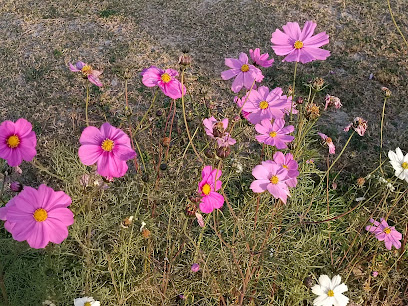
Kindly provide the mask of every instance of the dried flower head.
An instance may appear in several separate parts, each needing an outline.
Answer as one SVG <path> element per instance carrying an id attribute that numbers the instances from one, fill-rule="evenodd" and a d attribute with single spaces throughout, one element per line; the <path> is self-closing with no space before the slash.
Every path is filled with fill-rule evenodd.
<path id="1" fill-rule="evenodd" d="M 128 228 L 133 222 L 134 217 L 132 216 L 130 216 L 126 218 L 121 222 L 121 227 L 126 228 Z"/>
<path id="2" fill-rule="evenodd" d="M 312 88 L 317 91 L 321 91 L 324 88 L 325 82 L 323 78 L 318 77 L 314 79 L 313 80 L 311 83 Z"/>
<path id="3" fill-rule="evenodd" d="M 385 96 L 386 98 L 387 96 L 387 98 L 391 96 L 392 93 L 391 92 L 387 87 L 382 87 L 381 89 L 383 92 Z"/>
<path id="4" fill-rule="evenodd" d="M 361 177 L 360 176 L 357 180 L 357 186 L 361 188 L 362 187 L 364 186 L 365 182 L 365 178 Z"/>
<path id="5" fill-rule="evenodd" d="M 339 98 L 334 96 L 328 95 L 326 95 L 325 100 L 326 104 L 325 105 L 325 111 L 329 106 L 333 106 L 337 109 L 340 109 L 342 106 L 342 104 Z"/>
<path id="6" fill-rule="evenodd" d="M 180 55 L 179 60 L 178 62 L 180 66 L 185 67 L 190 66 L 192 62 L 192 58 L 190 54 L 186 53 L 182 53 L 184 54 Z"/>
<path id="7" fill-rule="evenodd" d="M 320 110 L 319 106 L 318 106 L 314 103 L 308 103 L 306 107 L 305 113 L 306 111 L 306 117 L 311 120 L 314 120 L 320 117 Z"/>
<path id="8" fill-rule="evenodd" d="M 367 121 L 364 119 L 360 117 L 356 117 L 354 120 L 354 121 L 344 128 L 344 131 L 348 132 L 350 128 L 352 128 L 361 136 L 363 136 L 365 134 L 367 127 Z"/>

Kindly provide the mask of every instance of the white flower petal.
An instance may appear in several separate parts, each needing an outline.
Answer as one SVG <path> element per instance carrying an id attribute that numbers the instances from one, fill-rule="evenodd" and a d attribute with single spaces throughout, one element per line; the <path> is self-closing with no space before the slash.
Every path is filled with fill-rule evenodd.
<path id="1" fill-rule="evenodd" d="M 391 161 L 395 161 L 397 160 L 397 156 L 395 152 L 391 151 L 389 151 L 388 154 L 388 156 Z"/>
<path id="2" fill-rule="evenodd" d="M 322 295 L 318 296 L 315 300 L 314 298 L 313 305 L 316 306 L 326 306 L 328 301 L 329 301 L 329 297 L 326 296 L 328 295 Z"/>
<path id="3" fill-rule="evenodd" d="M 326 275 L 321 275 L 319 278 L 319 284 L 323 287 L 325 288 L 322 288 L 325 292 L 329 290 L 331 287 L 331 282 L 330 278 Z"/>
<path id="4" fill-rule="evenodd" d="M 343 283 L 339 285 L 334 288 L 333 291 L 336 297 L 337 294 L 340 294 L 346 292 L 348 289 L 347 285 L 346 285 Z"/>
<path id="5" fill-rule="evenodd" d="M 337 306 L 346 306 L 348 304 L 349 300 L 350 299 L 342 294 L 337 294 L 339 295 L 335 295 L 335 301 L 334 305 Z"/>
<path id="6" fill-rule="evenodd" d="M 337 275 L 333 277 L 331 281 L 331 285 L 333 286 L 330 287 L 332 290 L 341 283 L 341 279 L 340 275 Z"/>
<path id="7" fill-rule="evenodd" d="M 398 148 L 400 147 L 396 148 L 396 153 L 398 160 L 403 160 L 404 156 L 400 148 Z"/>
<path id="8" fill-rule="evenodd" d="M 319 285 L 315 285 L 311 288 L 313 293 L 317 295 L 324 295 L 325 293 L 325 292 L 321 286 Z"/>

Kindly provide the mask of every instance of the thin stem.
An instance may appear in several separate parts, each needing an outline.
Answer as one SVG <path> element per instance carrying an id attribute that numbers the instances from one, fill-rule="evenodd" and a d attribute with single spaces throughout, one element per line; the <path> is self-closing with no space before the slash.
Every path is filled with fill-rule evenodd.
<path id="1" fill-rule="evenodd" d="M 382 168 L 382 156 L 383 138 L 383 127 L 385 114 L 385 110 L 386 102 L 388 97 L 385 97 L 384 100 L 382 112 L 381 122 L 380 135 L 380 168 L 381 172 L 383 175 L 384 177 L 384 172 Z"/>
<path id="2" fill-rule="evenodd" d="M 395 19 L 393 15 L 390 3 L 390 0 L 387 0 L 388 7 L 390 14 L 391 17 L 394 24 L 396 28 L 403 40 L 406 46 L 408 47 L 408 43 L 406 39 L 405 38 L 405 37 L 397 24 Z"/>
<path id="3" fill-rule="evenodd" d="M 351 139 L 355 133 L 354 129 L 352 133 L 349 137 L 345 145 L 340 153 L 334 161 L 330 166 L 327 171 L 325 175 L 326 177 L 329 173 L 329 172 L 332 168 L 342 155 L 347 147 L 349 143 L 351 140 Z"/>
<path id="4" fill-rule="evenodd" d="M 144 168 L 145 169 L 146 169 L 142 155 L 139 147 L 137 141 L 133 139 L 132 128 L 130 117 L 131 116 L 129 112 L 129 116 L 127 113 L 129 109 L 128 98 L 128 93 L 127 86 L 128 80 L 126 77 L 125 82 L 125 104 L 126 102 L 125 108 L 125 112 L 127 116 L 128 126 L 129 134 L 131 142 L 132 149 L 135 150 L 135 148 L 134 141 L 136 144 L 138 149 L 139 155 L 142 160 L 142 161 Z M 134 165 L 137 172 L 138 169 L 138 165 L 136 155 L 134 158 Z"/>
<path id="5" fill-rule="evenodd" d="M 293 81 L 292 95 L 292 99 L 290 113 L 290 121 L 292 121 L 293 114 L 292 113 L 293 104 L 293 100 L 295 97 L 295 90 L 296 80 L 297 68 L 298 62 L 295 62 L 294 74 Z"/>
<path id="6" fill-rule="evenodd" d="M 31 164 L 40 171 L 43 172 L 47 173 L 49 175 L 62 181 L 65 181 L 65 178 L 59 176 L 50 172 L 46 167 L 41 164 L 38 160 L 34 159 L 35 160 L 31 161 Z"/>
<path id="7" fill-rule="evenodd" d="M 90 98 L 89 93 L 89 82 L 86 82 L 87 86 L 86 87 L 86 104 L 85 113 L 86 121 L 86 125 L 89 126 L 88 113 L 88 106 Z"/>
<path id="8" fill-rule="evenodd" d="M 138 126 L 137 131 L 141 129 L 143 123 L 147 116 L 149 112 L 152 108 L 156 99 L 156 98 L 158 94 L 158 92 L 157 89 L 152 100 L 151 104 L 149 108 L 145 113 L 140 122 Z"/>
<path id="9" fill-rule="evenodd" d="M 183 116 L 187 134 L 189 139 L 189 145 L 190 143 L 197 157 L 202 164 L 203 162 L 203 161 L 196 149 L 192 140 L 193 140 L 190 133 L 186 117 L 185 105 L 184 96 L 184 73 L 185 69 L 182 69 L 181 74 L 181 81 L 182 95 L 181 99 L 182 103 Z"/>

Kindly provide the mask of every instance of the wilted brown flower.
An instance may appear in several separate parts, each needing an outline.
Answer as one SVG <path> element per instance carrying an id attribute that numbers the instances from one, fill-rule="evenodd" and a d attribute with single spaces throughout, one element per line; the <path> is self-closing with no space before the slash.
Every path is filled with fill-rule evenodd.
<path id="1" fill-rule="evenodd" d="M 319 116 L 320 118 L 320 111 L 319 106 L 318 106 L 314 103 L 308 103 L 306 107 L 306 117 L 309 119 L 313 120 L 318 118 Z"/>

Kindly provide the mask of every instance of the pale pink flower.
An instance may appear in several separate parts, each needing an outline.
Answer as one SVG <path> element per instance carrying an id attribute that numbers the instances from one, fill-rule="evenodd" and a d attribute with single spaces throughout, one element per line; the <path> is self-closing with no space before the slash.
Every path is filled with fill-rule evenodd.
<path id="1" fill-rule="evenodd" d="M 379 272 L 378 274 L 378 271 L 374 271 L 373 270 L 372 275 L 374 278 L 378 276 Z"/>
<path id="2" fill-rule="evenodd" d="M 195 215 L 197 219 L 197 221 L 200 227 L 204 227 L 205 225 L 205 223 L 203 217 L 200 213 L 196 212 Z"/>
<path id="3" fill-rule="evenodd" d="M 232 138 L 228 132 L 226 132 L 228 126 L 228 122 L 229 122 L 228 118 L 225 118 L 221 121 L 217 121 L 213 116 L 211 117 L 203 120 L 203 122 L 205 129 L 206 134 L 212 138 L 217 140 L 218 146 L 220 147 L 224 147 L 232 145 L 236 144 L 236 140 Z"/>
<path id="4" fill-rule="evenodd" d="M 326 95 L 325 100 L 326 104 L 325 105 L 325 110 L 330 106 L 334 105 L 333 106 L 337 109 L 340 109 L 342 106 L 342 104 L 339 98 L 334 96 L 328 95 Z"/>
<path id="5" fill-rule="evenodd" d="M 240 98 L 237 96 L 234 97 L 234 101 L 240 109 L 241 109 L 244 104 L 244 103 L 248 102 L 248 98 L 247 97 L 248 93 L 241 98 Z M 246 112 L 247 111 L 242 110 L 242 114 L 245 119 L 248 119 L 248 117 L 250 113 Z"/>
<path id="6" fill-rule="evenodd" d="M 274 154 L 273 159 L 274 162 L 282 167 L 288 171 L 287 176 L 285 182 L 288 186 L 289 187 L 296 187 L 297 183 L 297 177 L 299 176 L 298 165 L 297 161 L 293 159 L 293 155 L 291 153 L 283 154 L 283 153 L 279 151 Z"/>
<path id="7" fill-rule="evenodd" d="M 191 266 L 191 271 L 195 273 L 199 271 L 200 269 L 200 268 L 199 264 L 195 263 Z"/>
<path id="8" fill-rule="evenodd" d="M 287 143 L 293 141 L 295 137 L 288 134 L 294 131 L 294 126 L 290 125 L 285 127 L 285 121 L 282 119 L 276 119 L 272 125 L 271 120 L 262 120 L 260 124 L 256 124 L 255 127 L 256 131 L 261 134 L 254 137 L 260 142 L 269 145 L 274 146 L 278 149 L 287 149 Z"/>
<path id="9" fill-rule="evenodd" d="M 374 224 L 372 225 L 366 226 L 366 230 L 374 234 L 379 241 L 384 241 L 385 243 L 385 247 L 389 250 L 391 250 L 392 246 L 393 246 L 397 249 L 401 248 L 401 244 L 400 240 L 402 239 L 402 234 L 395 229 L 395 227 L 390 227 L 386 221 L 384 220 L 386 219 L 381 218 L 380 221 L 382 222 L 378 222 L 373 219 L 370 219 L 370 223 Z"/>
<path id="10" fill-rule="evenodd" d="M 99 77 L 102 73 L 101 71 L 95 70 L 89 65 L 81 61 L 79 61 L 74 65 L 73 66 L 70 62 L 69 64 L 70 70 L 74 72 L 81 72 L 83 77 L 88 79 L 90 82 L 99 87 L 103 86 L 104 85 L 100 82 Z"/>
<path id="11" fill-rule="evenodd" d="M 313 36 L 317 24 L 312 21 L 307 21 L 302 30 L 297 22 L 289 22 L 283 26 L 283 32 L 278 29 L 273 33 L 271 39 L 272 47 L 276 54 L 281 56 L 286 55 L 283 61 L 292 62 L 294 61 L 303 63 L 307 63 L 316 60 L 324 60 L 330 55 L 330 51 L 319 48 L 329 43 L 329 37 L 325 31 Z"/>
<path id="12" fill-rule="evenodd" d="M 331 138 L 326 135 L 322 133 L 318 132 L 318 135 L 323 139 L 325 144 L 328 146 L 329 150 L 329 154 L 335 154 L 335 146 Z"/>
<path id="13" fill-rule="evenodd" d="M 278 87 L 270 91 L 267 86 L 261 86 L 256 90 L 252 90 L 248 97 L 247 101 L 243 107 L 243 111 L 249 113 L 248 120 L 253 124 L 259 123 L 263 120 L 279 119 L 283 118 L 285 113 L 289 110 L 290 112 L 292 102 L 290 97 L 285 96 L 287 95 L 282 95 L 283 92 L 281 88 Z M 291 109 L 294 110 L 294 107 Z"/>
<path id="14" fill-rule="evenodd" d="M 348 132 L 351 127 L 361 136 L 362 136 L 365 134 L 367 127 L 367 121 L 364 119 L 360 117 L 356 117 L 354 120 L 354 122 L 345 127 L 344 130 L 344 131 Z"/>
<path id="15" fill-rule="evenodd" d="M 259 165 L 255 166 L 252 171 L 252 175 L 257 179 L 251 183 L 250 187 L 254 193 L 261 193 L 267 190 L 277 199 L 281 199 L 283 203 L 286 203 L 287 198 L 290 194 L 286 181 L 288 175 L 288 171 L 280 165 L 277 164 L 272 161 L 264 161 Z"/>
<path id="16" fill-rule="evenodd" d="M 145 86 L 149 87 L 153 87 L 158 86 L 162 91 L 165 95 L 173 99 L 177 99 L 182 97 L 186 92 L 186 88 L 183 84 L 183 89 L 180 82 L 175 78 L 178 76 L 178 72 L 173 69 L 169 69 L 163 70 L 155 66 L 152 66 L 143 70 L 141 74 L 142 78 L 142 82 Z"/>
<path id="17" fill-rule="evenodd" d="M 251 58 L 254 63 L 255 64 L 262 67 L 266 68 L 271 67 L 274 61 L 274 60 L 272 57 L 269 61 L 268 59 L 269 55 L 268 53 L 260 54 L 260 50 L 261 49 L 257 48 L 254 50 L 250 49 L 249 51 L 250 55 Z"/>
<path id="18" fill-rule="evenodd" d="M 263 81 L 263 76 L 260 69 L 248 63 L 248 56 L 244 53 L 240 53 L 239 58 L 240 59 L 228 58 L 225 59 L 225 65 L 231 68 L 231 69 L 222 72 L 221 76 L 223 80 L 228 80 L 235 77 L 231 89 L 233 92 L 238 93 L 244 86 L 246 89 L 250 89 L 254 81 L 259 82 Z"/>
<path id="19" fill-rule="evenodd" d="M 202 179 L 198 186 L 198 191 L 201 196 L 201 201 L 199 205 L 200 210 L 204 213 L 211 213 L 215 209 L 219 209 L 223 206 L 224 200 L 223 196 L 217 192 L 221 187 L 222 183 L 219 179 L 222 173 L 222 171 L 218 169 L 214 169 L 210 166 L 205 166 L 202 171 Z"/>

